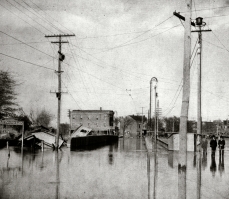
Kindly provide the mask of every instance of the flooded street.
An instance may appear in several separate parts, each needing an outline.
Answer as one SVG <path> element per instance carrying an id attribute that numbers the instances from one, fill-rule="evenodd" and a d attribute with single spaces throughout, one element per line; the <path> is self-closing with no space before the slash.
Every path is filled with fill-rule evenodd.
<path id="1" fill-rule="evenodd" d="M 92 150 L 78 151 L 70 151 L 69 148 L 64 148 L 57 153 L 51 150 L 33 152 L 29 149 L 25 149 L 22 156 L 20 148 L 10 147 L 10 156 L 8 156 L 8 149 L 4 148 L 0 150 L 0 193 L 1 198 L 21 198 L 25 199 L 40 198 L 115 198 L 150 198 L 154 199 L 171 198 L 178 198 L 178 152 L 167 151 L 159 147 L 157 153 L 153 152 L 147 152 L 144 139 L 137 139 L 125 138 L 124 142 L 120 138 L 118 143 L 113 145 Z M 224 158 L 219 159 L 219 154 L 217 150 L 215 156 L 211 156 L 211 151 L 209 147 L 207 155 L 199 157 L 192 152 L 188 153 L 188 159 L 186 181 L 187 189 L 187 198 L 228 198 L 229 194 L 228 186 L 229 184 L 229 140 L 226 139 L 226 146 Z M 201 170 L 196 169 L 201 167 Z"/>

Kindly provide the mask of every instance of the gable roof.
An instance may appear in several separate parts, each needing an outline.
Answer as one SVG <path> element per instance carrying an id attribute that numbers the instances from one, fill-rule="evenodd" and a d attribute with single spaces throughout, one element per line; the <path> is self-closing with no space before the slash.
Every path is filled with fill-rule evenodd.
<path id="1" fill-rule="evenodd" d="M 138 115 L 129 115 L 131 118 L 138 122 L 142 122 L 142 116 Z M 147 119 L 144 115 L 143 118 L 143 122 L 147 121 Z"/>

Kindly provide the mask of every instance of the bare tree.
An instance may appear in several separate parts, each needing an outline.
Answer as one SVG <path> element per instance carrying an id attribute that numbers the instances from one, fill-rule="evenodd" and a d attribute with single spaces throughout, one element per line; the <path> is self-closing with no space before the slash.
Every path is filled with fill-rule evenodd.
<path id="1" fill-rule="evenodd" d="M 47 127 L 48 127 L 53 117 L 53 115 L 48 112 L 48 111 L 43 108 L 42 110 L 38 111 L 35 113 L 36 112 L 32 109 L 30 110 L 30 114 L 29 116 L 31 120 L 33 123 L 33 124 L 37 125 L 41 125 Z"/>
<path id="2" fill-rule="evenodd" d="M 120 118 L 121 123 L 121 127 L 123 131 L 123 137 L 125 132 L 125 131 L 129 125 L 130 126 L 133 122 L 133 119 L 131 117 L 127 116 L 126 117 L 122 118 L 124 117 Z"/>

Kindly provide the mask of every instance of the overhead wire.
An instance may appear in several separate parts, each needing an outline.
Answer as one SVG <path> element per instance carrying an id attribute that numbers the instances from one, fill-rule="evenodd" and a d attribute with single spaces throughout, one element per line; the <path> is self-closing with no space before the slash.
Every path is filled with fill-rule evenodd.
<path id="1" fill-rule="evenodd" d="M 18 8 L 18 7 L 11 3 L 7 0 L 4 1 L 6 1 L 11 5 L 21 12 L 32 20 L 38 24 L 42 27 L 49 32 L 54 33 L 48 29 L 40 23 L 35 20 L 27 14 Z M 17 3 L 16 0 L 15 2 Z"/>
<path id="2" fill-rule="evenodd" d="M 27 61 L 23 60 L 19 58 L 14 57 L 10 55 L 5 54 L 0 52 L 1 55 L 14 59 L 22 62 L 30 64 L 36 66 L 50 70 L 55 71 L 54 69 L 47 67 L 34 63 Z"/>
<path id="3" fill-rule="evenodd" d="M 69 47 L 71 54 L 72 52 L 73 59 L 76 65 L 77 66 L 79 65 L 80 68 L 80 64 L 78 59 L 76 57 L 75 59 L 74 53 L 73 55 L 71 48 L 70 50 L 70 46 L 68 42 L 68 47 Z M 81 80 L 82 80 L 83 84 L 87 94 L 88 94 L 89 97 L 89 93 L 87 88 L 86 87 L 84 79 L 82 75 L 81 76 L 81 72 L 78 68 L 78 66 L 77 69 L 79 71 Z M 72 69 L 72 74 L 75 75 L 73 71 Z M 77 59 L 77 63 L 76 62 Z M 78 63 L 78 65 L 76 64 Z"/>
<path id="4" fill-rule="evenodd" d="M 145 39 L 140 40 L 135 42 L 129 43 L 122 45 L 117 46 L 110 48 L 109 48 L 106 50 L 105 50 L 98 53 L 105 52 L 115 49 L 128 46 L 131 45 L 140 43 L 152 38 L 162 34 L 170 30 L 179 26 L 180 26 L 180 24 L 176 24 L 178 25 L 173 26 L 170 28 L 166 29 L 166 30 L 159 33 L 151 36 Z M 99 54 L 97 53 L 96 53 L 94 54 Z"/>
<path id="5" fill-rule="evenodd" d="M 182 78 L 180 83 L 171 102 L 169 106 L 173 103 L 173 104 L 172 108 L 169 109 L 168 107 L 165 112 L 166 112 L 165 116 L 166 116 L 172 111 L 177 100 L 180 94 L 183 87 L 183 84 L 181 87 L 182 81 L 183 83 L 183 78 Z M 193 62 L 194 58 L 195 60 L 196 53 L 197 52 L 198 48 L 197 49 L 196 48 L 196 45 L 198 41 L 198 38 L 197 41 L 196 41 L 192 52 L 191 55 L 192 60 L 190 65 L 190 69 L 191 69 Z M 195 52 L 193 59 L 192 57 L 194 52 L 194 50 Z M 195 48 L 196 50 L 197 51 L 195 51 Z M 177 94 L 178 92 L 178 96 Z M 173 101 L 174 99 L 174 103 Z"/>
<path id="6" fill-rule="evenodd" d="M 225 8 L 229 8 L 229 6 L 222 6 L 218 7 L 206 8 L 200 9 L 196 9 L 193 11 L 191 12 L 203 11 L 208 10 L 221 9 Z M 185 12 L 179 12 L 182 13 L 187 13 Z"/>
<path id="7" fill-rule="evenodd" d="M 29 11 L 29 12 L 33 14 L 42 20 L 49 24 L 55 29 L 63 33 L 65 33 L 63 31 L 56 26 L 46 18 L 41 17 L 41 15 L 35 11 L 36 10 L 32 8 L 29 4 L 24 1 L 21 1 L 26 5 L 30 8 L 30 9 L 34 11 L 34 13 L 30 11 L 30 10 L 23 6 L 23 8 L 24 8 Z M 14 0 L 15 2 L 22 6 L 22 5 L 15 0 Z"/>
<path id="8" fill-rule="evenodd" d="M 0 3 L 0 7 L 1 6 L 14 15 L 15 15 L 26 23 L 33 27 L 35 29 L 39 32 L 43 34 L 44 35 L 46 34 L 40 30 L 25 20 L 18 15 L 14 13 L 10 10 L 4 6 Z"/>
<path id="9" fill-rule="evenodd" d="M 53 20 L 57 23 L 62 27 L 64 27 L 64 28 L 72 33 L 74 33 L 72 31 L 63 25 L 61 24 L 54 18 L 46 12 L 43 10 L 36 4 L 31 0 L 30 1 L 31 3 L 35 5 L 38 9 L 44 13 Z"/>
<path id="10" fill-rule="evenodd" d="M 150 29 L 135 37 L 131 39 L 130 39 L 125 42 L 114 47 L 114 48 L 125 45 L 126 44 L 138 38 L 147 33 L 151 31 L 158 26 L 162 24 L 174 16 L 172 15 L 170 16 L 166 19 L 161 22 L 160 22 L 151 29 Z"/>

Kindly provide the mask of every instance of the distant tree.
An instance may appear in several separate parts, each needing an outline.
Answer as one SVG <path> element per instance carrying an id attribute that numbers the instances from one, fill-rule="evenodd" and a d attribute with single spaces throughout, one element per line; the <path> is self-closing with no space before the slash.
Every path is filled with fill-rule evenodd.
<path id="1" fill-rule="evenodd" d="M 119 117 L 115 117 L 114 120 L 115 127 L 117 127 L 120 121 L 120 118 Z"/>
<path id="2" fill-rule="evenodd" d="M 165 122 L 166 127 L 165 131 L 166 129 L 166 132 L 173 132 L 174 129 L 174 132 L 179 132 L 180 118 L 173 116 L 175 117 L 165 117 L 163 118 Z"/>
<path id="3" fill-rule="evenodd" d="M 26 116 L 21 115 L 17 117 L 17 120 L 25 122 L 24 123 L 24 129 L 25 131 L 29 130 L 30 126 L 32 123 L 28 117 L 29 116 L 24 115 Z"/>
<path id="4" fill-rule="evenodd" d="M 17 104 L 16 105 L 15 99 L 16 101 L 16 94 L 15 92 L 16 82 L 8 71 L 4 71 L 0 70 L 0 118 L 4 118 L 5 117 L 14 115 L 15 108 Z"/>
<path id="5" fill-rule="evenodd" d="M 38 110 L 36 114 L 35 112 L 32 108 L 30 111 L 30 118 L 33 123 L 33 124 L 37 125 L 41 125 L 47 127 L 48 127 L 53 117 L 52 114 L 50 114 L 47 110 L 43 109 L 39 111 Z"/>
<path id="6" fill-rule="evenodd" d="M 69 135 L 69 133 L 70 125 L 67 123 L 61 123 L 60 126 L 60 133 L 63 135 Z"/>
<path id="7" fill-rule="evenodd" d="M 127 116 L 123 118 L 122 116 L 120 119 L 121 123 L 121 127 L 123 131 L 123 136 L 125 132 L 125 131 L 129 125 L 131 125 L 133 123 L 133 119 L 131 117 Z"/>

